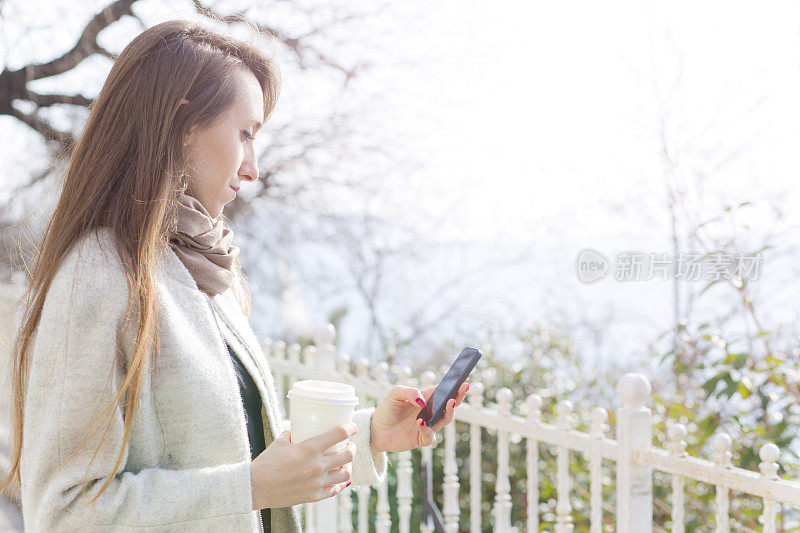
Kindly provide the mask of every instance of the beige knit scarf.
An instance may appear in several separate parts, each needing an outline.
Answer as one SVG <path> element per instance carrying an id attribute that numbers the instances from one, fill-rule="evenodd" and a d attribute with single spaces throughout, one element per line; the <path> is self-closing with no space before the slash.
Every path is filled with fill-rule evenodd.
<path id="1" fill-rule="evenodd" d="M 180 195 L 178 202 L 177 230 L 170 238 L 169 243 L 171 247 L 192 275 L 200 290 L 212 296 L 223 292 L 233 285 L 235 277 L 233 269 L 234 261 L 238 255 L 240 249 L 231 243 L 235 234 L 230 228 L 226 227 L 221 219 L 213 219 L 203 205 L 195 198 L 185 193 Z"/>

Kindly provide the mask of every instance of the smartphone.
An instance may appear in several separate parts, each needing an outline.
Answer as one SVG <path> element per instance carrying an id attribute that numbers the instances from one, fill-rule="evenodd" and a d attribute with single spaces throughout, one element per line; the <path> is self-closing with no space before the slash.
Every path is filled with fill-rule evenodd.
<path id="1" fill-rule="evenodd" d="M 426 405 L 419 413 L 418 418 L 424 420 L 428 426 L 434 426 L 444 412 L 448 401 L 456 396 L 461 385 L 466 379 L 483 354 L 477 348 L 465 347 L 458 356 L 433 393 L 431 397 L 426 399 Z"/>

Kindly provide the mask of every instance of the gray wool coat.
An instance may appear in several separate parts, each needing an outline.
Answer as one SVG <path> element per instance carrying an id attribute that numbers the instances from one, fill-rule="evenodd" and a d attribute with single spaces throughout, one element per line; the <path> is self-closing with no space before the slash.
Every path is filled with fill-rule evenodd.
<path id="1" fill-rule="evenodd" d="M 159 328 L 155 378 L 145 371 L 129 442 L 112 482 L 93 505 L 88 505 L 113 469 L 124 436 L 124 398 L 117 404 L 110 425 L 105 424 L 79 449 L 89 422 L 93 430 L 100 419 L 94 409 L 108 405 L 115 396 L 133 352 L 135 325 L 121 324 L 128 293 L 127 281 L 108 228 L 89 231 L 71 247 L 48 290 L 39 326 L 33 336 L 25 411 L 21 463 L 21 503 L 26 531 L 176 531 L 263 532 L 260 513 L 252 508 L 249 443 L 244 412 L 234 367 L 219 331 L 251 374 L 264 400 L 268 438 L 280 434 L 284 426 L 268 362 L 250 325 L 231 289 L 212 298 L 219 320 L 215 321 L 209 299 L 199 290 L 189 271 L 166 243 L 157 270 Z M 351 477 L 352 485 L 379 484 L 386 476 L 386 452 L 373 454 L 369 448 L 371 407 L 354 412 L 358 431 L 350 440 L 358 446 Z M 271 531 L 278 533 L 301 531 L 300 516 L 295 507 L 271 509 Z M 117 333 L 122 331 L 121 355 L 114 358 Z M 80 494 L 86 478 L 86 499 Z M 105 431 L 99 452 L 94 455 Z"/>

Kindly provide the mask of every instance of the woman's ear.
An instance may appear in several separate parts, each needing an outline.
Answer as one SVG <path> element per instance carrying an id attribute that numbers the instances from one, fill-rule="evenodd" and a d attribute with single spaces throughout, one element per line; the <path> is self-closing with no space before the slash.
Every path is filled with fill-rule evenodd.
<path id="1" fill-rule="evenodd" d="M 184 147 L 188 146 L 194 134 L 194 127 L 189 128 L 189 132 L 183 142 Z M 190 102 L 186 99 L 182 99 L 179 103 L 179 107 L 182 105 L 187 104 Z"/>
<path id="2" fill-rule="evenodd" d="M 191 126 L 185 138 L 183 143 L 185 147 L 189 145 L 193 140 L 196 132 L 196 126 Z"/>

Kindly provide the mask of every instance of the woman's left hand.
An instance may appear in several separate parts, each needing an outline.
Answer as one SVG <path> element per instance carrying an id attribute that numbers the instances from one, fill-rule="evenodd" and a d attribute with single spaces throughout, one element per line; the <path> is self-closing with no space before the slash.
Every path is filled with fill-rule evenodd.
<path id="1" fill-rule="evenodd" d="M 420 398 L 424 401 L 432 395 L 437 386 L 431 386 L 421 391 L 417 388 L 399 385 L 392 388 L 376 408 L 371 417 L 371 447 L 373 452 L 388 451 L 396 452 L 409 450 L 433 444 L 436 432 L 453 421 L 455 408 L 462 403 L 469 387 L 469 376 L 454 398 L 448 401 L 445 411 L 435 425 L 430 427 L 417 417 L 422 406 L 415 399 Z"/>

